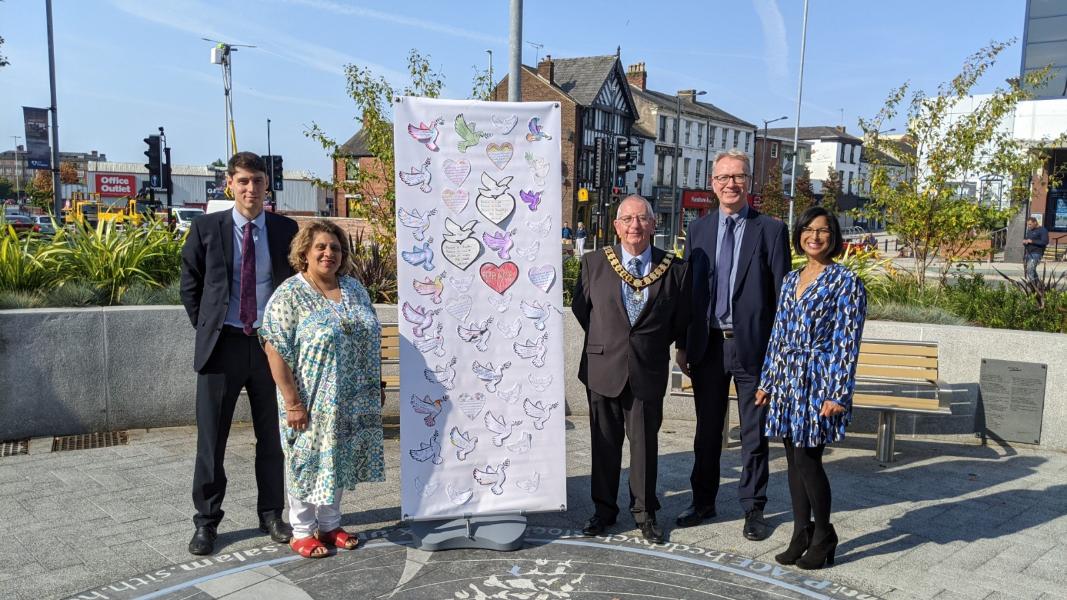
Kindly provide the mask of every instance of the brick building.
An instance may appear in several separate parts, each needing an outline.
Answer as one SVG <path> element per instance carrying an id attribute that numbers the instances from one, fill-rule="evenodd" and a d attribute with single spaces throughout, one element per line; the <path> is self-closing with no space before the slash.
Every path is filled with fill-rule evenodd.
<path id="1" fill-rule="evenodd" d="M 346 217 L 354 216 L 355 210 L 354 205 L 360 201 L 362 194 L 356 191 L 343 189 L 338 184 L 342 182 L 355 183 L 355 170 L 361 170 L 371 173 L 381 173 L 380 161 L 369 151 L 365 129 L 361 129 L 348 140 L 339 146 L 333 162 L 333 180 L 335 184 L 333 208 L 330 212 L 331 216 Z M 371 181 L 364 186 L 372 196 L 384 194 L 387 186 L 383 183 L 378 185 Z M 388 176 L 382 172 L 383 177 Z"/>

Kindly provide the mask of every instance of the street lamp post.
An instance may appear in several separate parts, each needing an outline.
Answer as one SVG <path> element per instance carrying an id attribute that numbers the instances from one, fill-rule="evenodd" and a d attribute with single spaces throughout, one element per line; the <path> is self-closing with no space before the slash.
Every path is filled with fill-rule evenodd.
<path id="1" fill-rule="evenodd" d="M 671 247 L 675 245 L 677 218 L 680 202 L 678 183 L 678 169 L 680 160 L 680 156 L 682 152 L 680 127 L 681 119 L 681 94 L 676 94 L 676 115 L 674 129 L 675 144 L 674 153 L 674 161 L 672 170 L 671 219 L 670 227 L 668 231 L 671 237 Z M 699 91 L 694 91 L 694 103 L 696 96 L 706 95 L 706 91 L 703 90 Z"/>
<path id="2" fill-rule="evenodd" d="M 21 205 L 20 176 L 18 147 L 19 149 L 18 140 L 22 136 L 12 135 L 11 137 L 14 142 L 14 151 L 15 153 L 14 158 L 16 197 L 16 203 Z"/>
<path id="3" fill-rule="evenodd" d="M 788 118 L 786 115 L 770 120 L 763 119 L 763 128 L 764 132 L 762 157 L 761 162 L 760 185 L 760 193 L 762 196 L 765 187 L 767 168 L 767 162 L 768 158 L 767 154 L 768 138 L 768 125 Z"/>
<path id="4" fill-rule="evenodd" d="M 788 227 L 791 232 L 794 219 L 796 171 L 797 166 L 798 142 L 800 121 L 802 102 L 803 80 L 806 44 L 806 35 L 808 16 L 808 10 L 809 4 L 808 0 L 804 0 L 800 61 L 796 110 L 796 121 L 794 129 L 793 150 L 793 162 L 791 172 L 791 183 L 788 219 Z"/>
<path id="5" fill-rule="evenodd" d="M 490 88 L 491 100 L 495 100 L 495 82 L 493 78 L 493 53 L 491 49 L 484 50 L 487 52 L 489 61 L 488 68 L 488 72 Z"/>

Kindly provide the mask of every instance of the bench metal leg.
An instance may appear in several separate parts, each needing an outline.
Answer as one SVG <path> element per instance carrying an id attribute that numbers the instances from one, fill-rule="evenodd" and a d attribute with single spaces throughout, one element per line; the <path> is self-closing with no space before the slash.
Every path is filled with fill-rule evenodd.
<path id="1" fill-rule="evenodd" d="M 883 463 L 894 462 L 894 457 L 896 415 L 896 411 L 880 411 L 877 430 L 876 451 L 878 461 Z"/>

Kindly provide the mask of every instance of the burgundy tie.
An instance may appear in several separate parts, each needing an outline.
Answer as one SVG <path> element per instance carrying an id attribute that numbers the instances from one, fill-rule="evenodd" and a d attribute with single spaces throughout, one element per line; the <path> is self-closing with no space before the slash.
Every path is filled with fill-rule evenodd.
<path id="1" fill-rule="evenodd" d="M 257 317 L 256 276 L 256 252 L 253 233 L 256 228 L 255 223 L 247 222 L 244 226 L 244 231 L 242 245 L 242 257 L 240 277 L 240 291 L 239 318 L 244 326 L 243 330 L 246 335 L 252 335 L 254 323 Z"/>

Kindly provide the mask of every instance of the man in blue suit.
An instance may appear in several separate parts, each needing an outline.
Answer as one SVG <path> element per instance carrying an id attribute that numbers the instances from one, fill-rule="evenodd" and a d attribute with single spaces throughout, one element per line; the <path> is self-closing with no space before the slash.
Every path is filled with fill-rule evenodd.
<path id="1" fill-rule="evenodd" d="M 735 149 L 718 154 L 713 163 L 713 189 L 719 201 L 719 209 L 691 223 L 686 240 L 686 255 L 692 278 L 691 319 L 685 338 L 677 344 L 676 362 L 692 378 L 697 422 L 694 444 L 695 461 L 690 481 L 693 489 L 692 504 L 675 520 L 679 527 L 691 527 L 715 515 L 715 502 L 719 485 L 722 438 L 731 378 L 737 391 L 742 447 L 742 472 L 739 484 L 739 499 L 745 512 L 744 538 L 762 541 L 771 533 L 763 515 L 768 477 L 768 442 L 763 430 L 767 406 L 755 406 L 755 394 L 783 280 L 790 268 L 791 256 L 786 225 L 779 220 L 760 214 L 748 206 L 746 192 L 751 171 L 747 154 Z"/>

